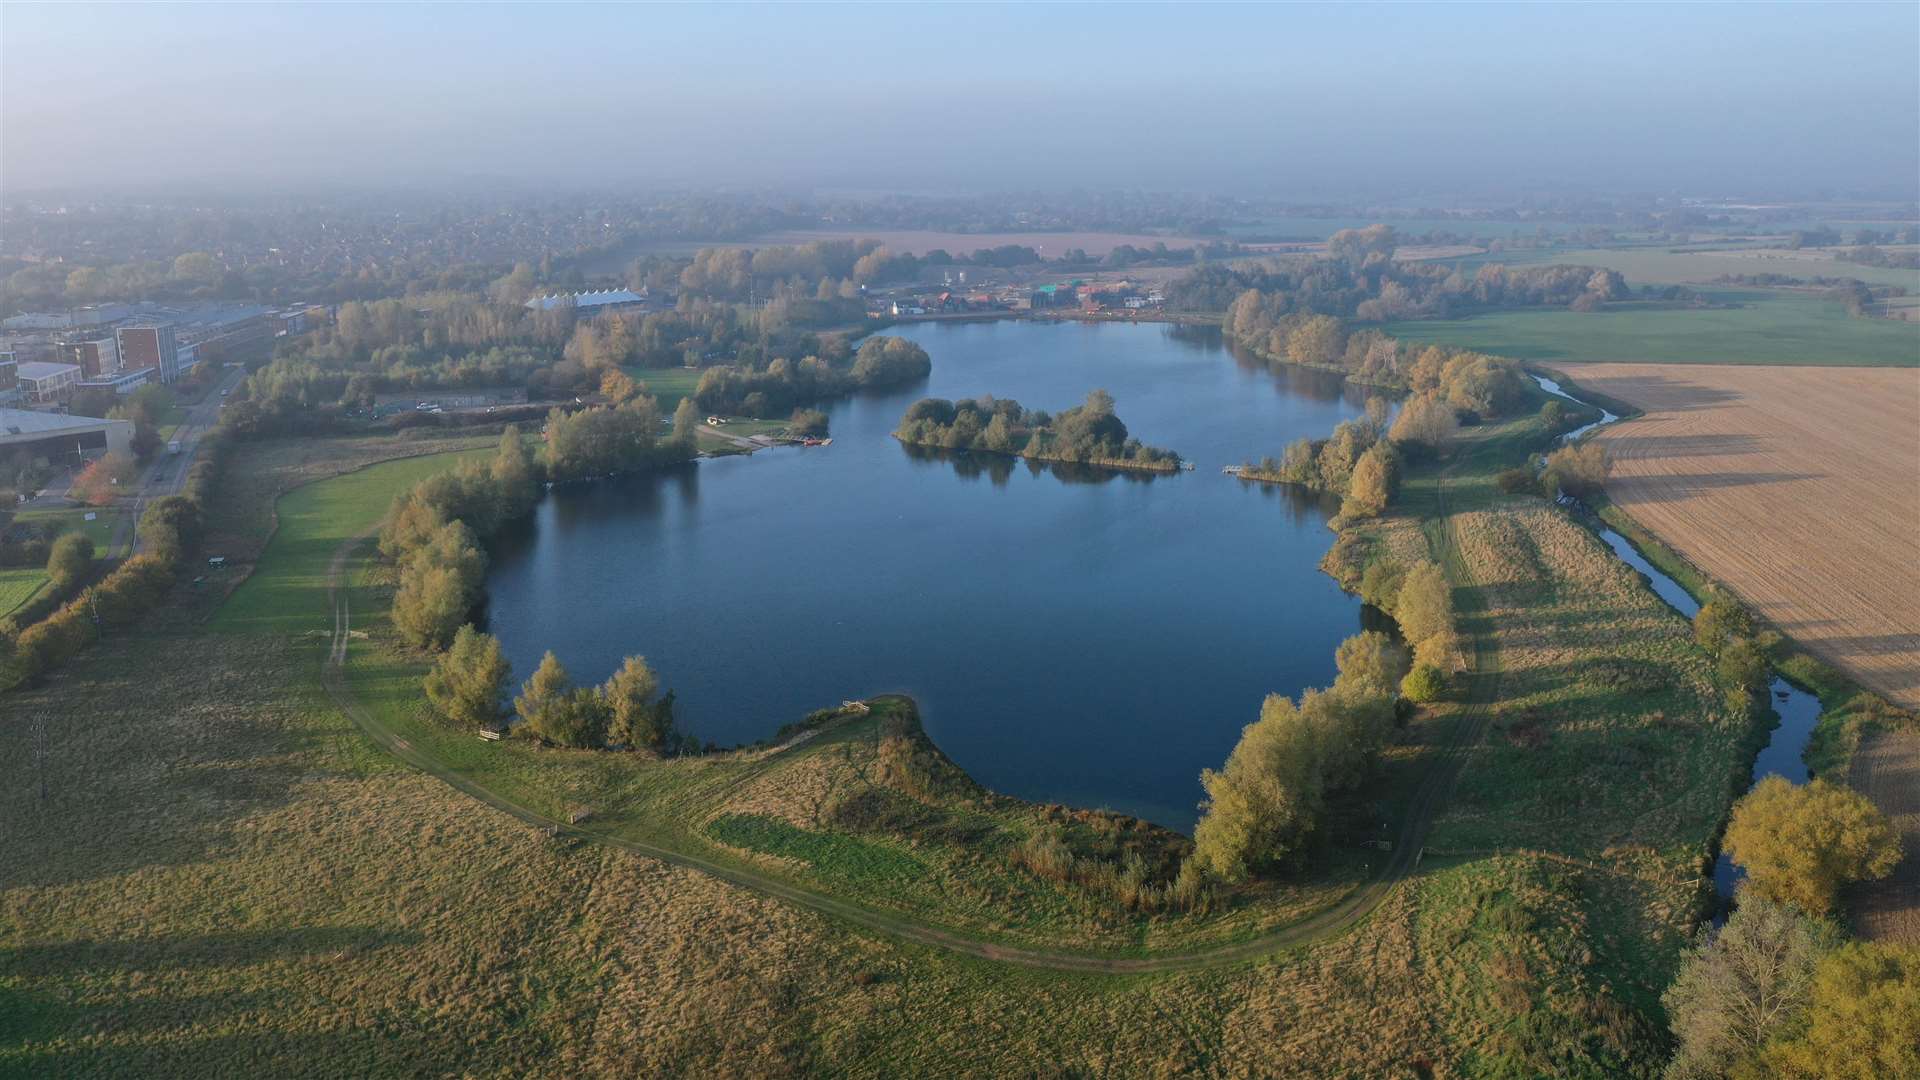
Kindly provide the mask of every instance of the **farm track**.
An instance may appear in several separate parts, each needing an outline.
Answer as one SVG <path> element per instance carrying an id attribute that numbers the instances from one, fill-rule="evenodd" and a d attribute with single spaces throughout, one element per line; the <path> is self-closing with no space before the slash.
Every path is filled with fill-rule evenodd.
<path id="1" fill-rule="evenodd" d="M 747 868 L 720 862 L 694 853 L 587 829 L 553 818 L 451 770 L 378 720 L 356 699 L 344 675 L 352 631 L 345 579 L 346 564 L 371 535 L 370 531 L 343 542 L 334 553 L 328 569 L 328 596 L 335 622 L 328 654 L 322 668 L 322 684 L 331 699 L 376 746 L 474 799 L 553 834 L 611 847 L 702 872 L 733 885 L 759 892 L 873 932 L 975 958 L 1041 970 L 1118 975 L 1180 972 L 1238 966 L 1283 950 L 1315 944 L 1336 937 L 1362 922 L 1417 868 L 1430 825 L 1451 795 L 1458 777 L 1490 723 L 1499 688 L 1498 646 L 1489 633 L 1475 634 L 1475 668 L 1464 708 L 1409 806 L 1391 857 L 1378 875 L 1330 907 L 1300 921 L 1246 940 L 1188 952 L 1141 956 L 1034 949 L 995 944 L 908 917 L 880 911 Z M 1456 585 L 1468 581 L 1452 520 L 1445 510 L 1445 476 L 1434 480 L 1441 520 L 1428 524 L 1435 549 Z"/>

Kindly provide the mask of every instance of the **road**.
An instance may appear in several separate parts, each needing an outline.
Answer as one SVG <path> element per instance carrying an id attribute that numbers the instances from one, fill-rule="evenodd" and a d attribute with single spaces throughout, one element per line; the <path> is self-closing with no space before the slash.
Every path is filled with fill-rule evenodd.
<path id="1" fill-rule="evenodd" d="M 1369 916 L 1417 866 L 1429 827 L 1449 797 L 1469 756 L 1488 730 L 1500 683 L 1498 644 L 1487 634 L 1475 640 L 1475 670 L 1469 678 L 1467 701 L 1412 799 L 1390 857 L 1377 875 L 1329 907 L 1301 921 L 1247 940 L 1193 951 L 1146 956 L 1037 949 L 999 945 L 900 914 L 879 910 L 740 866 L 720 863 L 695 852 L 670 849 L 555 820 L 448 768 L 384 725 L 359 703 L 345 677 L 351 631 L 347 594 L 342 586 L 346 565 L 371 533 L 344 542 L 335 552 L 329 568 L 328 593 L 334 621 L 332 644 L 321 674 L 327 694 L 377 746 L 463 793 L 539 828 L 693 869 L 859 927 L 907 941 L 981 959 L 1042 970 L 1120 975 L 1177 972 L 1238 966 L 1284 949 L 1316 944 L 1344 933 Z M 1471 583 L 1446 504 L 1446 476 L 1435 478 L 1440 517 L 1428 529 L 1437 554 L 1459 585 Z"/>
<path id="2" fill-rule="evenodd" d="M 231 368 L 224 373 L 218 383 L 200 403 L 190 408 L 172 436 L 181 446 L 179 454 L 171 453 L 164 447 L 136 480 L 137 494 L 132 504 L 116 523 L 108 545 L 108 553 L 126 551 L 127 555 L 138 554 L 137 523 L 149 500 L 179 493 L 183 487 L 201 440 L 218 422 L 224 392 L 236 387 L 247 376 L 243 368 Z M 129 539 L 134 547 L 128 550 Z"/>

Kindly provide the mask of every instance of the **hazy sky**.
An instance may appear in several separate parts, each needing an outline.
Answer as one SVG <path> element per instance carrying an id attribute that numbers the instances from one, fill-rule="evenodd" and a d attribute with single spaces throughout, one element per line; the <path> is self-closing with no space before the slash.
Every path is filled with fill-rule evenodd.
<path id="1" fill-rule="evenodd" d="M 1725 194 L 1789 188 L 1913 188 L 1920 173 L 1920 6 L 1273 6 L 404 6 L 29 6 L 0 4 L 0 184 L 13 191 L 52 186 L 411 184 L 492 178 L 558 186 L 642 183 L 940 189 L 1087 186 L 1327 195 L 1571 184 Z"/>

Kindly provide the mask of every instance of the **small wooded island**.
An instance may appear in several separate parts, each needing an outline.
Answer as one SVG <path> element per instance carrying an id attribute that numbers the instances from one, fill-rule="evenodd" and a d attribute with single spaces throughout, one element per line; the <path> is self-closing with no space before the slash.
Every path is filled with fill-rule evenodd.
<path id="1" fill-rule="evenodd" d="M 1116 415 L 1114 399 L 1106 390 L 1091 390 L 1084 403 L 1056 415 L 1024 408 L 1015 400 L 987 397 L 969 400 L 923 399 L 910 406 L 893 434 L 904 443 L 927 447 L 990 452 L 1038 461 L 1074 463 L 1121 469 L 1173 472 L 1182 468 L 1179 455 L 1169 450 L 1148 446 L 1129 436 L 1126 426 Z"/>

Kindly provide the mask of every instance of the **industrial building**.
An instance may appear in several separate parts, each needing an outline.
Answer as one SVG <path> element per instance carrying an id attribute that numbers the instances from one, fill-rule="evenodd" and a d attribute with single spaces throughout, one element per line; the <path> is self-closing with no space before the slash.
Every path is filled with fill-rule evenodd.
<path id="1" fill-rule="evenodd" d="M 134 370 L 151 367 L 157 369 L 161 383 L 172 383 L 178 378 L 181 370 L 179 347 L 174 326 L 170 324 L 144 324 L 118 327 L 115 336 L 122 370 Z"/>
<path id="2" fill-rule="evenodd" d="M 74 384 L 74 390 L 108 389 L 122 396 L 130 394 L 135 390 L 152 382 L 157 370 L 153 368 L 139 368 L 84 379 Z"/>
<path id="3" fill-rule="evenodd" d="M 129 453 L 134 426 L 130 421 L 71 416 L 36 411 L 0 408 L 0 458 L 24 450 L 29 456 L 59 462 L 97 457 L 109 452 Z"/>
<path id="4" fill-rule="evenodd" d="M 81 368 L 75 365 L 34 361 L 16 364 L 19 387 L 26 401 L 31 404 L 50 404 L 61 400 L 81 378 Z"/>

